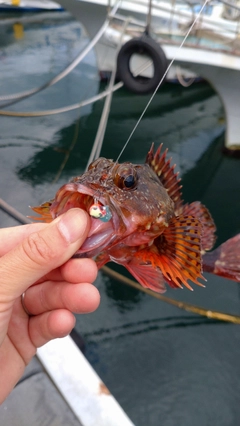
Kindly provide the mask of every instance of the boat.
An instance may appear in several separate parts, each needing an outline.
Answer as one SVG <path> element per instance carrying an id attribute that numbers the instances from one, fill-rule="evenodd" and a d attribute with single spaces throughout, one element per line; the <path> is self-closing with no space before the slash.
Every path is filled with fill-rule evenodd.
<path id="1" fill-rule="evenodd" d="M 1 89 L 1 103 L 14 102 L 19 96 L 25 103 L 24 107 L 29 111 L 33 110 L 36 101 L 39 105 L 47 103 L 51 109 L 64 105 L 66 97 L 71 104 L 83 101 L 86 96 L 93 97 L 99 92 L 99 77 L 94 50 L 71 70 L 71 75 L 64 71 L 65 81 L 58 81 L 57 87 L 46 83 L 50 76 L 62 75 L 62 69 L 74 61 L 77 55 L 89 45 L 90 41 L 84 25 L 73 19 L 69 13 L 57 10 L 51 12 L 47 11 L 19 16 L 9 16 L 0 21 L 0 33 L 2 37 L 4 49 L 4 62 L 1 66 L 1 77 L 5 84 Z M 63 339 L 56 339 L 46 346 L 39 349 L 37 355 L 28 366 L 20 382 L 0 408 L 0 423 L 6 425 L 38 425 L 38 419 L 43 417 L 48 424 L 89 426 L 93 424 L 104 426 L 112 424 L 116 426 L 134 426 L 132 422 L 80 350 L 78 343 L 81 338 L 76 332 L 73 338 L 68 336 Z M 44 133 L 39 128 L 33 136 L 33 126 L 16 117 L 15 125 L 10 127 L 2 123 L 1 132 L 2 141 L 12 137 L 28 141 L 34 138 L 41 152 L 45 142 L 48 150 L 54 150 L 53 146 L 56 136 L 79 120 L 79 107 L 62 114 L 47 115 L 40 119 L 39 125 L 44 127 Z M 2 210 L 22 224 L 30 222 L 25 216 L 20 214 L 5 202 L 0 199 L 0 215 Z M 81 119 L 87 118 L 91 113 L 93 107 L 91 103 L 81 108 Z M 24 162 L 32 149 L 26 148 L 27 152 L 24 156 Z M 27 402 L 30 407 L 26 410 L 21 409 Z M 34 86 L 34 96 L 28 96 Z M 23 198 L 24 190 L 18 192 Z M 4 155 L 1 151 L 1 158 L 3 162 Z M 19 151 L 18 161 L 22 156 Z M 24 54 L 22 43 L 24 39 Z"/>
<path id="2" fill-rule="evenodd" d="M 52 11 L 56 11 L 64 10 L 58 3 L 53 1 L 47 0 L 0 0 L 0 12 L 31 12 Z"/>
<path id="3" fill-rule="evenodd" d="M 132 58 L 136 59 L 135 68 L 144 68 L 145 59 L 137 57 L 138 45 L 137 40 L 147 33 L 161 49 L 168 63 L 173 60 L 177 68 L 174 69 L 174 74 L 171 78 L 172 69 L 169 70 L 169 78 L 178 79 L 187 85 L 185 77 L 191 77 L 200 76 L 210 82 L 221 98 L 225 110 L 227 126 L 225 141 L 226 150 L 232 153 L 240 148 L 240 141 L 238 127 L 238 112 L 240 108 L 240 102 L 237 89 L 239 78 L 240 65 L 239 24 L 240 10 L 236 4 L 224 1 L 208 3 L 191 31 L 181 50 L 179 47 L 197 15 L 201 9 L 201 4 L 197 3 L 158 1 L 131 0 L 122 2 L 114 13 L 109 15 L 109 11 L 114 3 L 103 0 L 60 0 L 61 5 L 72 13 L 74 17 L 83 21 L 91 38 L 95 35 L 96 31 L 109 16 L 110 22 L 101 40 L 95 47 L 97 55 L 99 71 L 103 73 L 111 71 L 117 66 L 118 50 L 130 40 L 136 40 L 135 51 L 129 55 L 129 50 L 121 60 L 125 62 L 124 72 L 120 76 L 128 80 L 128 88 L 136 79 L 134 72 L 130 67 Z M 150 65 L 150 70 L 144 71 L 143 77 L 151 77 L 153 70 Z M 187 75 L 185 70 L 192 74 Z M 161 56 L 159 63 L 163 61 Z M 165 63 L 161 70 L 165 68 Z"/>
<path id="4" fill-rule="evenodd" d="M 108 389 L 93 369 L 70 337 L 53 341 L 38 350 L 37 357 L 44 369 L 36 365 L 36 359 L 27 371 L 23 380 L 16 389 L 16 394 L 19 388 L 27 392 L 27 397 L 31 398 L 29 402 L 28 410 L 22 410 L 21 399 L 13 411 L 25 418 L 23 424 L 33 424 L 31 414 L 32 406 L 41 419 L 43 404 L 47 400 L 46 395 L 52 395 L 47 406 L 51 410 L 50 414 L 54 417 L 53 412 L 59 410 L 58 415 L 63 415 L 63 424 L 73 425 L 72 417 L 69 413 L 69 406 L 77 419 L 77 424 L 104 426 L 108 425 L 121 426 L 133 426 L 132 422 L 111 394 Z M 68 116 L 64 118 L 57 119 L 46 120 L 45 125 L 47 135 L 42 135 L 50 141 L 54 140 L 54 135 L 71 124 L 76 119 L 78 115 Z M 11 399 L 2 406 L 2 418 L 5 425 L 9 424 L 13 425 L 11 416 L 12 408 Z M 32 129 L 20 123 L 19 118 L 17 124 L 13 130 L 17 135 L 26 131 L 24 139 L 32 140 Z M 19 63 L 19 71 L 26 71 L 25 62 L 21 62 L 21 57 L 18 51 L 13 50 L 14 56 L 12 63 Z M 43 46 L 48 37 L 39 38 L 38 34 L 31 33 L 31 40 L 36 40 L 39 44 L 38 49 Z M 55 95 L 56 107 L 64 94 L 56 90 Z M 41 59 L 43 55 L 39 54 L 39 62 L 40 76 L 44 75 Z M 7 130 L 2 127 L 2 137 L 9 135 L 9 126 Z M 81 34 L 89 41 L 87 33 L 82 25 Z M 14 93 L 17 89 L 18 81 L 15 80 L 15 86 L 10 86 Z M 29 100 L 28 108 L 31 112 L 33 106 Z M 96 86 L 91 85 L 93 95 L 96 91 Z M 86 85 L 86 80 L 79 79 L 82 85 Z M 35 394 L 36 386 L 38 393 L 41 386 L 40 396 Z M 71 98 L 72 103 L 76 94 L 75 90 Z M 49 101 L 54 102 L 50 92 Z M 11 37 L 7 42 L 12 43 L 12 32 Z M 32 18 L 35 22 L 41 18 Z M 54 64 L 54 60 L 50 63 L 50 67 Z M 201 151 L 203 145 L 198 144 Z M 26 84 L 29 84 L 29 80 L 25 79 Z M 18 25 L 22 22 L 17 19 Z M 86 109 L 82 114 L 87 114 Z M 26 137 L 29 130 L 29 138 Z M 17 156 L 20 162 L 21 157 Z M 41 397 L 41 404 L 38 403 Z M 89 66 L 88 62 L 85 66 Z"/>

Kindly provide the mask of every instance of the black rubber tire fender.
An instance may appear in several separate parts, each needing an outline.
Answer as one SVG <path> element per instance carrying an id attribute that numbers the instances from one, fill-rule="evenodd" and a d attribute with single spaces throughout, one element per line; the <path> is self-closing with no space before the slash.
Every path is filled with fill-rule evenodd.
<path id="1" fill-rule="evenodd" d="M 156 88 L 164 74 L 167 68 L 168 62 L 164 52 L 160 45 L 153 39 L 149 36 L 145 35 L 139 38 L 134 38 L 125 43 L 120 50 L 117 59 L 117 76 L 124 84 L 126 88 L 135 93 L 142 94 L 153 92 Z M 133 54 L 146 55 L 152 60 L 154 72 L 152 78 L 147 78 L 133 75 L 130 68 L 130 61 Z"/>

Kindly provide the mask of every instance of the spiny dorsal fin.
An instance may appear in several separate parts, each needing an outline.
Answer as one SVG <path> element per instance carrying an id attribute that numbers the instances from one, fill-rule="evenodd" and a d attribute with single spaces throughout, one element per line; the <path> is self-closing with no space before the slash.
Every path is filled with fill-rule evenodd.
<path id="1" fill-rule="evenodd" d="M 151 148 L 147 155 L 145 162 L 151 167 L 158 176 L 161 182 L 174 202 L 175 204 L 175 210 L 177 210 L 182 206 L 183 202 L 181 198 L 182 194 L 181 190 L 182 186 L 180 184 L 181 179 L 178 177 L 179 173 L 175 173 L 174 170 L 176 165 L 171 166 L 171 158 L 167 160 L 166 157 L 168 150 L 167 148 L 161 155 L 161 151 L 163 144 L 160 145 L 155 154 L 154 153 L 154 144 L 152 144 Z"/>

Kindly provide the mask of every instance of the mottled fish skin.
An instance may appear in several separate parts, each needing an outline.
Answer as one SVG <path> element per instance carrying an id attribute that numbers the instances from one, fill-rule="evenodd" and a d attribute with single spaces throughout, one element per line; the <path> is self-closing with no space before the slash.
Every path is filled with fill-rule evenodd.
<path id="1" fill-rule="evenodd" d="M 73 179 L 71 182 L 76 184 L 85 186 L 92 190 L 95 197 L 103 200 L 105 205 L 107 204 L 118 213 L 127 229 L 128 228 L 130 215 L 131 215 L 131 225 L 146 227 L 149 231 L 149 225 L 161 223 L 165 220 L 167 223 L 174 214 L 174 204 L 168 193 L 154 172 L 147 164 L 139 165 L 135 165 L 131 163 L 117 164 L 110 160 L 104 158 L 100 158 L 91 164 L 88 170 L 82 175 Z M 124 182 L 129 179 L 128 183 Z"/>
<path id="2" fill-rule="evenodd" d="M 86 241 L 78 252 L 79 256 L 95 257 L 104 249 L 108 249 L 119 242 L 125 241 L 126 246 L 137 246 L 151 243 L 155 237 L 162 233 L 174 215 L 174 203 L 155 173 L 147 164 L 137 165 L 130 163 L 119 164 L 104 158 L 100 158 L 91 164 L 85 173 L 72 179 L 69 183 L 60 188 L 51 202 L 45 203 L 41 206 L 32 209 L 45 216 L 46 221 L 52 220 L 72 207 L 78 207 L 88 211 L 96 198 L 102 205 L 108 206 L 112 214 L 112 220 L 104 225 L 100 220 L 92 219 L 92 226 L 91 235 Z M 100 245 L 96 234 L 103 236 Z"/>
<path id="3" fill-rule="evenodd" d="M 32 209 L 41 215 L 40 219 L 48 222 L 73 207 L 78 207 L 88 212 L 95 203 L 100 206 L 106 206 L 110 213 L 111 220 L 104 222 L 97 218 L 91 217 L 91 227 L 88 237 L 75 256 L 80 257 L 90 257 L 95 259 L 99 268 L 110 261 L 123 265 L 143 286 L 158 292 L 165 292 L 165 281 L 171 286 L 176 288 L 185 286 L 192 290 L 188 280 L 203 286 L 198 280 L 203 279 L 202 272 L 202 255 L 214 245 L 216 228 L 209 212 L 199 201 L 189 204 L 183 204 L 179 174 L 174 172 L 175 165 L 171 166 L 171 159 L 167 159 L 167 149 L 161 154 L 162 144 L 155 153 L 153 144 L 147 155 L 145 164 L 134 164 L 127 162 L 120 164 L 104 158 L 100 158 L 91 164 L 86 172 L 74 178 L 58 190 L 54 199 Z M 216 257 L 214 257 L 214 264 L 208 261 L 208 271 L 213 272 L 216 267 Z M 240 277 L 238 269 L 234 274 Z M 234 276 L 230 272 L 228 276 Z"/>

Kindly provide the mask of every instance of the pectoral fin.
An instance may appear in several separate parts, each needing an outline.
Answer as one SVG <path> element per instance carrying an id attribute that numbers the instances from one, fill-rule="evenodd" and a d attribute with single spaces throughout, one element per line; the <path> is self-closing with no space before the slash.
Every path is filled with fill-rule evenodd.
<path id="1" fill-rule="evenodd" d="M 188 284 L 188 280 L 190 280 L 196 284 L 203 286 L 197 279 L 205 279 L 202 275 L 201 237 L 201 222 L 197 219 L 191 216 L 179 216 L 173 219 L 162 235 L 155 240 L 154 243 L 158 251 L 158 265 L 162 272 L 164 277 L 169 284 L 174 287 L 181 287 L 183 285 L 192 290 L 192 287 Z"/>
<path id="2" fill-rule="evenodd" d="M 132 260 L 124 265 L 126 268 L 135 278 L 143 287 L 148 288 L 156 292 L 161 293 L 165 292 L 166 288 L 161 270 L 156 266 L 153 257 L 151 253 L 147 250 L 141 250 L 131 259 Z"/>
<path id="3" fill-rule="evenodd" d="M 185 215 L 189 215 L 194 217 L 198 219 L 201 223 L 202 227 L 202 235 L 201 242 L 202 250 L 206 251 L 211 250 L 216 240 L 216 234 L 215 236 L 216 227 L 210 213 L 206 207 L 198 201 L 189 204 L 185 204 L 182 209 L 181 214 L 185 216 Z"/>

